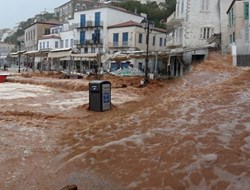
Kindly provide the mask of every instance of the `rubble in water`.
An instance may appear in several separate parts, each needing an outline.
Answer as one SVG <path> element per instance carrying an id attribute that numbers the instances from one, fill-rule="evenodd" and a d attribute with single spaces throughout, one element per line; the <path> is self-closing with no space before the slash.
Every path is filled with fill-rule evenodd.
<path id="1" fill-rule="evenodd" d="M 123 68 L 123 69 L 121 68 L 115 71 L 111 72 L 111 74 L 118 76 L 143 76 L 145 75 L 144 72 L 136 68 L 130 67 L 126 67 L 128 68 Z"/>
<path id="2" fill-rule="evenodd" d="M 231 58 L 212 52 L 204 63 L 194 65 L 192 72 L 180 78 L 162 81 L 158 80 L 151 81 L 149 85 L 139 89 L 140 77 L 102 76 L 102 79 L 112 80 L 112 110 L 105 112 L 93 112 L 88 110 L 88 93 L 87 89 L 88 81 L 84 79 L 75 80 L 69 79 L 52 79 L 44 76 L 24 78 L 15 76 L 9 78 L 9 82 L 0 84 L 0 91 L 6 94 L 0 94 L 0 186 L 2 190 L 15 189 L 60 189 L 74 183 L 81 190 L 89 189 L 93 190 L 102 189 L 116 190 L 123 189 L 167 189 L 171 190 L 184 189 L 238 189 L 245 190 L 249 189 L 250 181 L 250 95 L 250 68 L 238 68 L 231 66 Z M 15 82 L 28 83 L 27 85 Z M 7 90 L 5 93 L 2 87 Z"/>

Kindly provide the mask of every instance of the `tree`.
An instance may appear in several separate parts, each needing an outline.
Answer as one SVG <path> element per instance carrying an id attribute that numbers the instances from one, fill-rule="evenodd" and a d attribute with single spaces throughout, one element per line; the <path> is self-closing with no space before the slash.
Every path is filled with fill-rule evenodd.
<path id="1" fill-rule="evenodd" d="M 146 4 L 142 4 L 138 1 L 133 0 L 130 0 L 122 2 L 117 3 L 119 2 L 112 3 L 112 5 L 120 7 L 125 9 L 129 11 L 130 12 L 135 13 L 135 12 L 139 14 L 143 13 L 147 14 L 149 19 L 155 22 L 155 26 L 157 27 L 164 28 L 165 26 L 161 21 L 166 19 L 175 9 L 176 0 L 166 0 L 165 3 L 161 3 L 159 6 L 154 0 L 153 2 L 149 2 Z"/>

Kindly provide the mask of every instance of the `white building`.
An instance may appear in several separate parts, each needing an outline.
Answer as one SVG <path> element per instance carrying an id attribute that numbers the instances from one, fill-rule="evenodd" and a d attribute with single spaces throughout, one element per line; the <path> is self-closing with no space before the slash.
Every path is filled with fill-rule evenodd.
<path id="1" fill-rule="evenodd" d="M 185 50 L 183 54 L 185 62 L 190 63 L 196 59 L 204 59 L 207 52 L 207 50 L 202 48 L 209 44 L 207 40 L 213 36 L 213 34 L 221 34 L 220 25 L 220 0 L 199 0 L 201 1 L 193 0 L 177 0 L 176 5 L 176 10 L 171 16 L 167 18 L 167 30 L 168 28 L 167 47 L 170 48 L 175 48 L 179 47 Z M 189 52 L 188 50 L 193 48 L 200 48 L 200 50 L 192 51 Z"/>
<path id="2" fill-rule="evenodd" d="M 74 30 L 72 30 L 70 29 L 68 24 L 63 24 L 65 25 L 55 26 L 50 28 L 50 34 L 46 35 L 43 35 L 42 39 L 40 40 L 39 41 L 38 46 L 38 50 L 52 50 L 66 48 L 74 48 Z"/>
<path id="3" fill-rule="evenodd" d="M 54 26 L 50 28 L 50 34 L 44 35 L 38 44 L 38 50 L 53 50 L 53 54 L 62 54 L 67 48 L 71 48 L 74 52 L 77 50 L 81 53 L 79 58 L 87 57 L 96 54 L 96 60 L 100 65 L 101 61 L 104 68 L 110 68 L 110 62 L 100 59 L 100 54 L 113 53 L 120 51 L 139 51 L 144 52 L 144 55 L 141 60 L 132 62 L 138 62 L 137 68 L 145 67 L 145 63 L 146 41 L 146 33 L 140 24 L 143 19 L 143 17 L 136 14 L 132 14 L 123 9 L 115 7 L 106 6 L 80 11 L 75 13 L 74 18 L 69 20 L 68 23 L 60 26 Z M 152 71 L 158 69 L 154 65 L 158 62 L 157 55 L 158 52 L 165 51 L 166 39 L 166 31 L 162 29 L 156 28 L 150 31 L 149 46 L 149 52 L 157 52 L 153 59 L 151 55 L 149 62 Z M 62 53 L 58 53 L 60 50 Z"/>
<path id="4" fill-rule="evenodd" d="M 108 50 L 111 51 L 133 51 L 142 50 L 146 51 L 146 33 L 144 29 L 142 27 L 140 23 L 136 22 L 130 20 L 126 22 L 115 25 L 113 25 L 108 27 Z M 151 32 L 150 30 L 149 39 L 149 51 L 152 52 L 156 52 L 165 51 L 166 39 L 166 30 L 158 28 L 154 28 Z"/>
<path id="5" fill-rule="evenodd" d="M 230 6 L 229 6 L 227 11 L 228 17 L 229 18 L 227 23 L 228 23 L 227 31 L 225 34 L 224 44 L 226 44 L 227 50 L 230 51 L 232 47 L 233 63 L 233 64 L 239 66 L 245 66 L 250 65 L 250 33 L 249 4 L 249 0 L 232 0 Z"/>
<path id="6" fill-rule="evenodd" d="M 140 23 L 144 18 L 136 14 L 132 14 L 125 10 L 117 7 L 109 6 L 103 6 L 99 7 L 90 9 L 82 11 L 76 12 L 74 16 L 74 20 L 69 20 L 70 25 L 77 25 L 76 32 L 75 41 L 76 39 L 77 48 L 80 49 L 82 53 L 93 53 L 106 52 L 108 49 L 108 27 L 112 25 L 119 24 L 131 20 Z"/>
<path id="7" fill-rule="evenodd" d="M 229 17 L 226 13 L 228 10 L 232 1 L 230 0 L 221 0 L 220 3 L 220 13 L 221 35 L 221 52 L 224 53 L 229 53 L 230 51 L 230 44 L 228 31 L 229 27 Z"/>
<path id="8" fill-rule="evenodd" d="M 145 53 L 147 49 L 146 37 L 146 33 L 139 22 L 129 21 L 115 25 L 113 25 L 108 27 L 108 52 L 136 52 L 140 51 Z M 160 67 L 159 60 L 156 53 L 165 51 L 166 47 L 165 48 L 166 42 L 166 30 L 158 28 L 155 28 L 150 31 L 149 37 L 148 48 L 150 56 L 149 57 L 149 67 L 150 71 L 155 72 Z M 130 59 L 121 63 L 121 66 L 124 65 L 128 65 L 129 62 L 133 64 L 134 67 L 142 70 L 145 66 L 145 56 L 141 55 L 141 59 L 135 58 L 137 59 Z M 116 67 L 116 65 L 120 63 L 114 62 L 113 65 L 111 63 L 111 68 Z"/>

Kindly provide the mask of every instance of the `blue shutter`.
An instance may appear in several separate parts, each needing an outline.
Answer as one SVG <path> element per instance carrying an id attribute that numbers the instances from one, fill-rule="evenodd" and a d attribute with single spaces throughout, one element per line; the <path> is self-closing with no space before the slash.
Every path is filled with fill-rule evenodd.
<path id="1" fill-rule="evenodd" d="M 128 32 L 124 32 L 123 35 L 123 42 L 129 41 L 128 40 Z"/>
<path id="2" fill-rule="evenodd" d="M 99 30 L 95 30 L 93 37 L 94 44 L 95 43 L 99 43 L 100 41 L 100 31 Z"/>
<path id="3" fill-rule="evenodd" d="M 118 35 L 119 37 L 118 33 L 114 33 L 113 36 L 113 42 L 118 42 Z"/>
<path id="4" fill-rule="evenodd" d="M 244 19 L 247 20 L 249 19 L 249 2 L 244 2 Z"/>
<path id="5" fill-rule="evenodd" d="M 100 26 L 100 12 L 96 12 L 95 15 L 95 26 Z"/>
<path id="6" fill-rule="evenodd" d="M 116 47 L 118 46 L 119 34 L 120 33 L 113 33 L 113 46 Z"/>
<path id="7" fill-rule="evenodd" d="M 80 34 L 80 44 L 84 44 L 85 42 L 85 31 L 81 31 Z"/>
<path id="8" fill-rule="evenodd" d="M 128 46 L 128 32 L 124 32 L 122 35 L 122 45 L 124 46 Z"/>
<path id="9" fill-rule="evenodd" d="M 81 14 L 80 21 L 80 25 L 81 27 L 85 27 L 86 19 L 86 18 L 85 14 Z"/>

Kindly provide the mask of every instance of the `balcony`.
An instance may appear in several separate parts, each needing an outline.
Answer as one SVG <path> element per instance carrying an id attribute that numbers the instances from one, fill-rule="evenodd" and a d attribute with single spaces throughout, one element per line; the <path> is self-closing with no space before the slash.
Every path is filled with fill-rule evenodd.
<path id="1" fill-rule="evenodd" d="M 93 21 L 89 20 L 87 21 L 83 24 L 79 23 L 77 27 L 77 29 L 91 29 L 102 28 L 103 26 L 103 21 L 98 22 L 100 23 L 96 23 Z"/>
<path id="2" fill-rule="evenodd" d="M 108 47 L 111 49 L 124 49 L 131 48 L 128 43 L 128 41 L 122 41 L 121 43 L 117 42 L 110 42 L 108 43 Z"/>
<path id="3" fill-rule="evenodd" d="M 167 23 L 167 28 L 168 30 L 174 28 L 174 26 L 179 25 L 184 21 L 184 16 L 183 12 L 181 15 L 180 12 L 177 16 L 176 12 L 174 12 L 167 18 L 167 22 L 166 25 Z"/>
<path id="4" fill-rule="evenodd" d="M 75 42 L 74 42 L 77 47 L 78 48 L 91 47 L 95 47 L 102 46 L 103 44 L 103 39 L 100 39 L 100 40 L 96 42 L 91 39 L 86 39 L 88 40 L 84 40 L 82 43 L 80 40 L 75 40 Z"/>
<path id="5" fill-rule="evenodd" d="M 180 39 L 176 39 L 174 36 L 174 31 L 172 32 L 167 35 L 166 42 L 166 48 L 170 48 L 181 47 L 182 45 L 182 40 Z"/>

